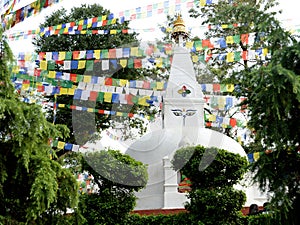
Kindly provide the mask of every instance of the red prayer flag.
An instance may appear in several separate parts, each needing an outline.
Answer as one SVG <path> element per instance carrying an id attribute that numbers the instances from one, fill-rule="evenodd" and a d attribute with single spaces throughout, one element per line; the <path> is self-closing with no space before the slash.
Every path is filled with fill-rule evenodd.
<path id="1" fill-rule="evenodd" d="M 73 51 L 73 59 L 79 59 L 79 53 L 81 52 L 77 51 Z"/>
<path id="2" fill-rule="evenodd" d="M 37 88 L 37 92 L 44 92 L 44 86 L 42 85 L 38 85 Z"/>
<path id="3" fill-rule="evenodd" d="M 248 42 L 249 34 L 241 34 L 241 41 L 244 45 L 247 44 L 248 44 Z"/>
<path id="4" fill-rule="evenodd" d="M 104 114 L 104 110 L 99 109 L 98 112 L 100 114 Z"/>
<path id="5" fill-rule="evenodd" d="M 105 85 L 112 86 L 113 80 L 111 77 L 107 77 L 109 78 L 105 78 Z"/>
<path id="6" fill-rule="evenodd" d="M 236 119 L 234 118 L 230 118 L 230 123 L 229 121 L 230 126 L 235 127 L 237 123 Z"/>
<path id="7" fill-rule="evenodd" d="M 109 58 L 116 58 L 116 49 L 109 49 Z"/>
<path id="8" fill-rule="evenodd" d="M 94 91 L 90 91 L 90 93 L 89 100 L 92 101 L 96 101 L 98 94 L 98 92 Z"/>
<path id="9" fill-rule="evenodd" d="M 142 68 L 142 60 L 140 59 L 134 59 L 134 68 Z"/>
<path id="10" fill-rule="evenodd" d="M 74 82 L 78 81 L 77 80 L 77 74 L 70 74 L 70 80 Z"/>
<path id="11" fill-rule="evenodd" d="M 216 92 L 220 92 L 220 84 L 213 84 L 213 91 Z"/>
<path id="12" fill-rule="evenodd" d="M 94 17 L 93 19 L 92 17 L 92 23 L 94 23 L 98 22 L 98 17 Z"/>
<path id="13" fill-rule="evenodd" d="M 132 118 L 134 115 L 133 113 L 128 113 L 128 117 Z"/>
<path id="14" fill-rule="evenodd" d="M 132 105 L 133 105 L 132 99 L 132 95 L 128 94 L 126 94 L 125 97 L 126 101 L 127 99 L 127 104 Z"/>
<path id="15" fill-rule="evenodd" d="M 242 58 L 243 60 L 247 60 L 248 58 L 248 51 L 243 51 L 242 54 Z"/>

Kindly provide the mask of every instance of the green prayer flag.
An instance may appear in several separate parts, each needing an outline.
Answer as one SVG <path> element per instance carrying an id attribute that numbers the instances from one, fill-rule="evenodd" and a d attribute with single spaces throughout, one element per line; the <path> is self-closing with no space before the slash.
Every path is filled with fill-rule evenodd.
<path id="1" fill-rule="evenodd" d="M 234 35 L 233 37 L 234 43 L 239 44 L 240 42 L 240 35 Z"/>
<path id="2" fill-rule="evenodd" d="M 94 65 L 94 60 L 87 60 L 86 63 L 86 71 L 93 71 L 94 67 L 93 69 Z"/>
<path id="3" fill-rule="evenodd" d="M 104 92 L 99 92 L 97 98 L 97 100 L 95 101 L 103 103 L 104 96 Z"/>
<path id="4" fill-rule="evenodd" d="M 66 52 L 65 59 L 66 60 L 71 60 L 72 58 L 73 53 L 69 51 L 70 52 Z"/>
<path id="5" fill-rule="evenodd" d="M 241 53 L 239 50 L 238 52 L 234 52 L 234 60 L 236 61 L 240 61 L 241 57 Z"/>
<path id="6" fill-rule="evenodd" d="M 47 69 L 50 70 L 55 70 L 55 61 L 53 60 L 49 60 L 47 64 Z"/>
<path id="7" fill-rule="evenodd" d="M 84 77 L 84 75 L 77 74 L 76 81 L 77 82 L 82 82 Z"/>

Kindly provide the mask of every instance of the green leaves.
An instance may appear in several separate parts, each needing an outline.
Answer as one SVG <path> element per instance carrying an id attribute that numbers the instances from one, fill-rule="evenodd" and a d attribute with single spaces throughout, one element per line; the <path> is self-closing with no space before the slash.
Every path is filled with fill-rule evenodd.
<path id="1" fill-rule="evenodd" d="M 246 195 L 242 191 L 236 190 L 232 187 L 241 180 L 246 170 L 247 163 L 247 159 L 240 156 L 221 149 L 211 148 L 206 148 L 202 146 L 190 146 L 177 150 L 171 162 L 175 170 L 180 169 L 180 172 L 190 179 L 192 183 L 192 189 L 188 194 L 190 202 L 186 204 L 186 208 L 195 219 L 204 223 L 205 224 L 239 224 L 238 220 L 241 209 L 246 200 Z M 199 165 L 205 160 L 204 156 L 210 155 L 213 156 L 213 161 L 209 160 L 203 169 L 199 169 Z"/>

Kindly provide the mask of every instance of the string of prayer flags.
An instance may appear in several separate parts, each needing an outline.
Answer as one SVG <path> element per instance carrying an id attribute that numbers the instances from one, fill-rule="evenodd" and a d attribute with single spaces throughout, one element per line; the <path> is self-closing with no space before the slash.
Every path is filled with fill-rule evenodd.
<path id="1" fill-rule="evenodd" d="M 261 156 L 265 154 L 269 154 L 272 153 L 272 150 L 268 150 L 270 149 L 267 150 L 258 152 L 249 153 L 247 154 L 248 160 L 251 164 L 252 163 L 258 161 L 258 160 Z"/>
<path id="2" fill-rule="evenodd" d="M 44 9 L 54 4 L 60 3 L 63 0 L 53 0 L 55 1 L 46 0 L 40 1 L 42 0 L 37 0 L 15 11 L 12 11 L 14 6 L 16 2 L 16 0 L 14 0 L 14 1 L 12 5 L 9 9 L 3 16 L 2 23 L 2 28 L 6 29 L 10 29 L 11 28 L 18 23 L 22 22 L 23 21 L 27 18 L 37 14 L 41 12 Z"/>
<path id="3" fill-rule="evenodd" d="M 92 113 L 96 113 L 104 115 L 109 115 L 121 117 L 138 118 L 145 118 L 149 120 L 150 121 L 154 119 L 154 116 L 150 115 L 146 115 L 145 117 L 144 113 L 136 113 L 124 112 L 108 110 L 99 109 L 82 106 L 72 105 L 67 105 L 63 104 L 53 103 L 46 102 L 46 104 L 52 107 L 63 108 L 65 108 L 73 110 L 84 111 Z M 53 105 L 55 104 L 56 106 Z M 56 147 L 55 145 L 54 147 Z"/>

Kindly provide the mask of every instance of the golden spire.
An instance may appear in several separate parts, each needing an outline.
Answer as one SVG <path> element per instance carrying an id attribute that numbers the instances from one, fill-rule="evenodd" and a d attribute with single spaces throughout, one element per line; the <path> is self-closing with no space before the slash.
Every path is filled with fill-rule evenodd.
<path id="1" fill-rule="evenodd" d="M 187 37 L 188 39 L 188 33 L 186 31 L 185 25 L 183 19 L 182 20 L 180 13 L 179 15 L 178 13 L 177 18 L 174 22 L 173 25 L 172 38 L 174 38 L 175 42 L 178 43 L 179 43 L 179 36 L 183 36 L 182 37 L 184 41 Z"/>

